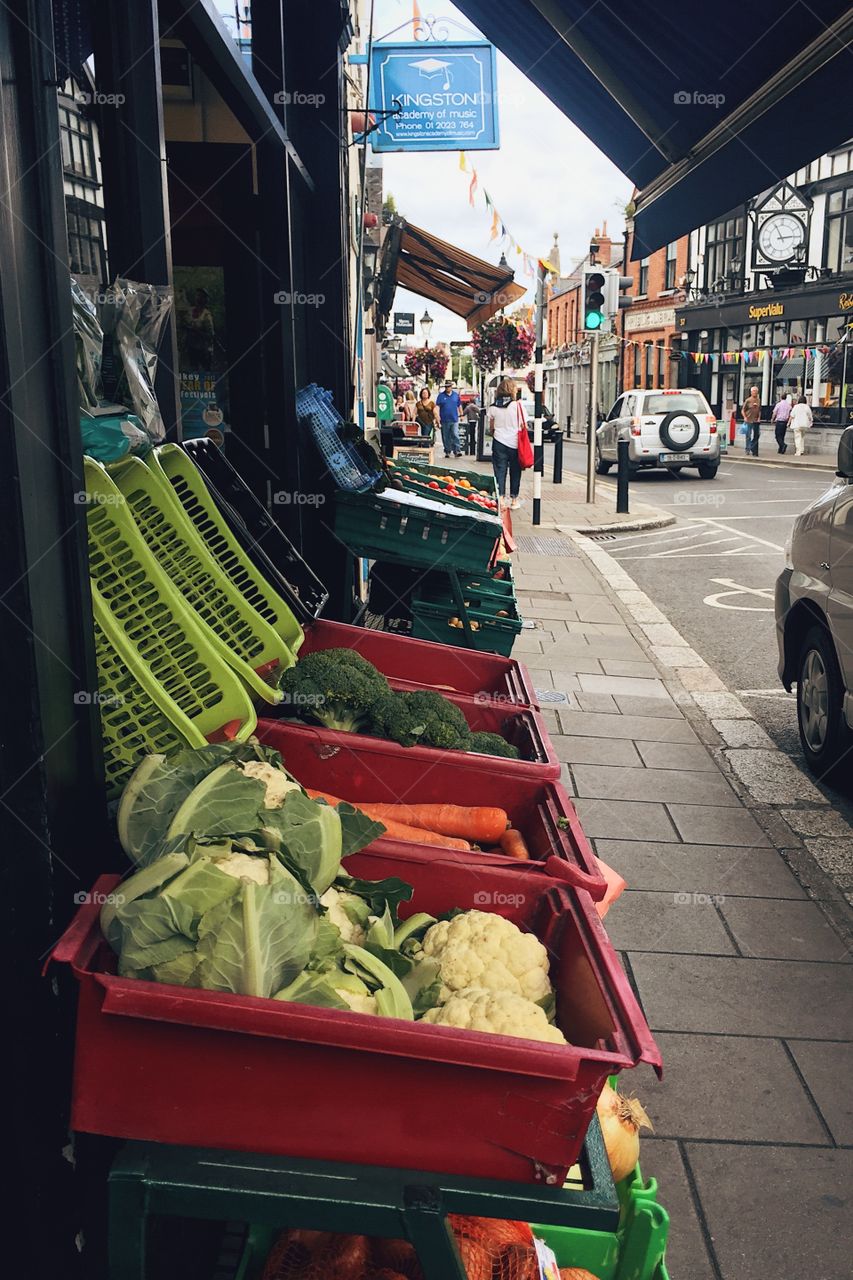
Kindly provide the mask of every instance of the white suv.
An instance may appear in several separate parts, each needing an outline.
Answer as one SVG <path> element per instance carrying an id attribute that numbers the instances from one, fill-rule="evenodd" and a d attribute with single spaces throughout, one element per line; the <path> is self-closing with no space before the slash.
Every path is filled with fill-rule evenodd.
<path id="1" fill-rule="evenodd" d="M 720 442 L 716 418 L 702 393 L 692 388 L 629 391 L 620 396 L 596 433 L 596 468 L 599 474 L 606 474 L 617 461 L 617 443 L 621 438 L 629 441 L 629 460 L 632 473 L 643 467 L 662 467 L 675 472 L 685 467 L 697 467 L 701 479 L 714 479 L 720 462 Z"/>

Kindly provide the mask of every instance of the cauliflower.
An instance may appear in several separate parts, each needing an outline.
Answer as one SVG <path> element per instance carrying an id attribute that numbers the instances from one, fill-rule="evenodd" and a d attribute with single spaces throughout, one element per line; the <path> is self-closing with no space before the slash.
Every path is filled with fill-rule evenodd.
<path id="1" fill-rule="evenodd" d="M 270 809 L 282 807 L 287 794 L 294 790 L 301 790 L 300 785 L 291 779 L 284 771 L 265 761 L 247 761 L 240 765 L 245 775 L 263 781 L 266 787 L 265 807 Z"/>
<path id="2" fill-rule="evenodd" d="M 423 1022 L 469 1030 L 487 1032 L 552 1043 L 563 1044 L 567 1043 L 561 1031 L 550 1024 L 542 1008 L 523 996 L 506 991 L 497 992 L 476 987 L 470 987 L 453 993 L 444 1005 L 430 1010 L 423 1016 Z"/>
<path id="3" fill-rule="evenodd" d="M 259 884 L 265 885 L 269 883 L 269 863 L 267 857 L 259 857 L 240 852 L 235 852 L 226 857 L 215 860 L 215 866 L 220 870 L 236 878 L 249 880 Z"/>
<path id="4" fill-rule="evenodd" d="M 345 988 L 336 987 L 335 991 L 354 1012 L 377 1015 L 378 1011 L 376 997 L 368 993 L 362 994 L 354 992 Z"/>
<path id="5" fill-rule="evenodd" d="M 547 950 L 533 934 L 524 933 L 512 922 L 498 915 L 473 910 L 431 926 L 423 940 L 423 953 L 439 961 L 441 986 L 440 1003 L 448 1001 L 454 992 L 474 987 L 494 992 L 506 992 L 536 1002 L 552 996 Z"/>
<path id="6" fill-rule="evenodd" d="M 360 946 L 366 941 L 369 910 L 367 903 L 357 895 L 341 891 L 332 886 L 324 892 L 320 899 L 320 905 L 326 909 L 328 918 L 338 929 L 344 942 Z"/>

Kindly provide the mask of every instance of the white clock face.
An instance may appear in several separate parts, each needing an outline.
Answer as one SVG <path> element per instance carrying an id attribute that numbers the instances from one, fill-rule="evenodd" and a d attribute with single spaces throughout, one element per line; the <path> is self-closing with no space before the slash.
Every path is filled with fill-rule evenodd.
<path id="1" fill-rule="evenodd" d="M 775 262 L 787 262 L 794 257 L 798 248 L 805 242 L 805 227 L 797 217 L 786 213 L 780 213 L 767 218 L 758 230 L 758 246 L 765 259 Z"/>

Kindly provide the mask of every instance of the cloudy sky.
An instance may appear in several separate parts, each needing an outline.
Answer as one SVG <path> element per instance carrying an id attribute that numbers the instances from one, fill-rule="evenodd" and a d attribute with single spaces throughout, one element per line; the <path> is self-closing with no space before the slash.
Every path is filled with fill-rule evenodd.
<path id="1" fill-rule="evenodd" d="M 476 167 L 480 186 L 475 209 L 468 204 L 468 177 L 459 170 L 458 152 L 383 154 L 384 190 L 394 194 L 399 212 L 409 220 L 472 253 L 497 263 L 502 247 L 489 240 L 491 221 L 480 193 L 486 187 L 507 227 L 528 254 L 547 255 L 557 230 L 563 273 L 588 252 L 590 234 L 606 219 L 611 236 L 621 238 L 624 221 L 621 212 L 631 193 L 631 184 L 595 146 L 499 51 L 497 57 L 501 150 L 468 152 L 469 165 Z M 384 37 L 412 17 L 412 0 L 375 0 L 374 40 Z M 428 308 L 436 322 L 431 341 L 463 338 L 468 334 L 463 320 L 430 302 Z M 423 315 L 424 300 L 400 289 L 394 308 Z M 451 38 L 476 39 L 463 16 L 452 6 L 441 4 L 440 15 L 450 14 L 466 26 L 451 29 Z M 397 41 L 411 38 L 411 25 L 394 36 Z M 519 258 L 516 279 L 526 284 Z M 429 5 L 421 3 L 422 13 L 431 12 Z"/>

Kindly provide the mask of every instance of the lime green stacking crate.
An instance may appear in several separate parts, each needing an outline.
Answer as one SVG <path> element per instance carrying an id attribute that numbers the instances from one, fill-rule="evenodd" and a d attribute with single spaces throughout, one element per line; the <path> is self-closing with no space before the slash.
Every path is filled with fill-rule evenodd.
<path id="1" fill-rule="evenodd" d="M 252 692 L 268 703 L 277 703 L 281 698 L 275 686 L 281 671 L 295 664 L 295 655 L 273 629 L 242 596 L 204 545 L 162 472 L 152 470 L 140 459 L 131 457 L 112 469 L 110 474 L 142 536 L 143 541 L 189 607 L 208 630 L 212 644 Z"/>
<path id="2" fill-rule="evenodd" d="M 388 488 L 381 494 L 357 494 L 340 491 L 336 494 L 335 517 L 335 534 L 354 554 L 375 559 L 392 559 L 409 565 L 477 572 L 484 572 L 493 558 L 502 529 L 498 519 L 477 513 L 469 514 L 450 507 L 438 508 L 437 504 L 423 505 L 420 499 Z"/>
<path id="3" fill-rule="evenodd" d="M 296 654 L 304 641 L 304 632 L 289 606 L 264 578 L 245 552 L 226 524 L 199 470 L 185 451 L 175 444 L 166 444 L 151 452 L 145 461 L 151 469 L 163 475 L 206 548 L 245 600 L 277 633 L 292 652 Z"/>
<path id="4" fill-rule="evenodd" d="M 531 1224 L 535 1235 L 543 1239 L 554 1251 L 559 1267 L 585 1269 L 600 1280 L 668 1280 L 665 1256 L 670 1216 L 657 1201 L 657 1184 L 653 1178 L 644 1184 L 639 1165 L 632 1174 L 616 1187 L 620 1203 L 620 1220 L 618 1230 L 614 1233 L 536 1224 Z"/>

